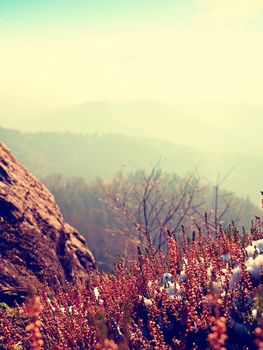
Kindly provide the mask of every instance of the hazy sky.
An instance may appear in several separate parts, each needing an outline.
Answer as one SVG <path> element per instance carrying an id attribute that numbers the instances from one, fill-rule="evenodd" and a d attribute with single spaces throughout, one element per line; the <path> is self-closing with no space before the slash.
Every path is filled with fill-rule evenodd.
<path id="1" fill-rule="evenodd" d="M 12 103 L 12 97 L 27 98 L 38 103 L 61 106 L 96 100 L 112 102 L 116 101 L 147 100 L 166 102 L 174 104 L 215 103 L 227 103 L 262 104 L 263 86 L 263 0 L 0 0 L 0 97 Z"/>

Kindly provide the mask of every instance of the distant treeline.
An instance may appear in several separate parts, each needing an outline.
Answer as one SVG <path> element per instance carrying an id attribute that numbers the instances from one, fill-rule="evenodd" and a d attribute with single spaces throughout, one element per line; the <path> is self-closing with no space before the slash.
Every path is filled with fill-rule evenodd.
<path id="1" fill-rule="evenodd" d="M 152 164 L 156 163 L 159 159 L 163 159 L 162 168 L 168 172 L 174 172 L 181 177 L 197 168 L 201 176 L 213 182 L 220 171 L 222 177 L 234 166 L 232 174 L 224 185 L 227 189 L 243 196 L 249 195 L 255 203 L 259 203 L 261 197 L 259 191 L 262 186 L 263 160 L 259 154 L 218 153 L 212 152 L 208 149 L 206 153 L 184 145 L 176 145 L 176 137 L 173 144 L 151 139 L 135 138 L 111 134 L 100 135 L 96 134 L 50 133 L 43 132 L 37 133 L 25 133 L 0 128 L 0 141 L 5 142 L 19 160 L 24 164 L 40 179 L 58 172 L 68 177 L 79 176 L 91 181 L 97 177 L 106 178 L 112 178 L 121 168 L 129 172 L 133 171 L 135 167 L 150 169 Z"/>

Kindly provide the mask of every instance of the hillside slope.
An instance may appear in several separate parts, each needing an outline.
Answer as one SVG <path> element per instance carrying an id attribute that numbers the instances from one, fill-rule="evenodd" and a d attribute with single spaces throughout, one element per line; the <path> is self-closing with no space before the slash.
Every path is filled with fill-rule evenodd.
<path id="1" fill-rule="evenodd" d="M 160 159 L 163 159 L 162 167 L 165 171 L 174 172 L 181 176 L 188 172 L 193 172 L 197 167 L 201 177 L 215 183 L 219 170 L 222 177 L 234 166 L 234 169 L 224 185 L 226 189 L 242 196 L 249 196 L 257 206 L 260 201 L 260 191 L 262 186 L 263 160 L 261 154 L 235 153 L 223 153 L 213 152 L 209 149 L 205 152 L 199 151 L 192 147 L 179 145 L 173 143 L 158 141 L 154 139 L 129 137 L 111 134 L 100 135 L 96 134 L 50 133 L 25 133 L 0 128 L 0 139 L 7 144 L 17 157 L 21 161 L 37 176 L 42 179 L 51 174 L 60 173 L 66 176 L 79 176 L 89 180 L 99 176 L 103 178 L 112 177 L 118 170 L 132 171 L 137 167 L 141 168 L 150 167 Z"/>

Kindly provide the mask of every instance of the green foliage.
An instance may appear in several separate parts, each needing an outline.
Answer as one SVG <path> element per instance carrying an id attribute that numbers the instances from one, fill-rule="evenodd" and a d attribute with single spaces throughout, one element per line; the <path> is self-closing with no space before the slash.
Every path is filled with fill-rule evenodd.
<path id="1" fill-rule="evenodd" d="M 13 309 L 5 303 L 1 302 L 0 303 L 0 308 L 2 308 L 6 312 L 8 316 L 13 316 Z"/>

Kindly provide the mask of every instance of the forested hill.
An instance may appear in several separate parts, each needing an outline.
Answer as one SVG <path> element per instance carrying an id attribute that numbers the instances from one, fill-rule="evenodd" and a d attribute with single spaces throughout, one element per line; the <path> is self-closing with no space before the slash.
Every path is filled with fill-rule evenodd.
<path id="1" fill-rule="evenodd" d="M 241 153 L 216 153 L 208 150 L 203 152 L 190 147 L 146 138 L 133 138 L 120 135 L 110 134 L 99 135 L 95 134 L 55 133 L 26 133 L 0 128 L 0 140 L 7 144 L 17 157 L 21 161 L 38 177 L 42 178 L 55 173 L 60 173 L 66 176 L 79 176 L 89 180 L 96 177 L 109 178 L 121 169 L 132 171 L 137 168 L 149 167 L 160 159 L 163 159 L 162 168 L 166 171 L 183 175 L 188 172 L 193 172 L 197 167 L 201 176 L 211 182 L 215 182 L 218 172 L 223 176 L 234 166 L 234 169 L 224 185 L 225 188 L 244 196 L 248 195 L 256 205 L 260 202 L 259 192 L 262 188 L 263 157 L 259 155 L 249 155 Z"/>
<path id="2" fill-rule="evenodd" d="M 134 170 L 135 166 L 142 167 L 156 163 L 161 157 L 164 161 L 162 165 L 168 170 L 172 170 L 181 173 L 194 170 L 196 165 L 205 160 L 206 156 L 202 153 L 188 147 L 184 146 L 175 145 L 150 139 L 130 138 L 125 136 L 110 134 L 101 135 L 95 134 L 55 133 L 24 133 L 17 131 L 4 129 L 0 129 L 0 139 L 8 145 L 21 161 L 25 163 L 34 173 L 42 178 L 53 173 L 61 173 L 67 176 L 80 176 L 87 179 L 91 179 L 98 176 L 103 177 L 108 177 L 113 175 L 123 167 Z"/>

